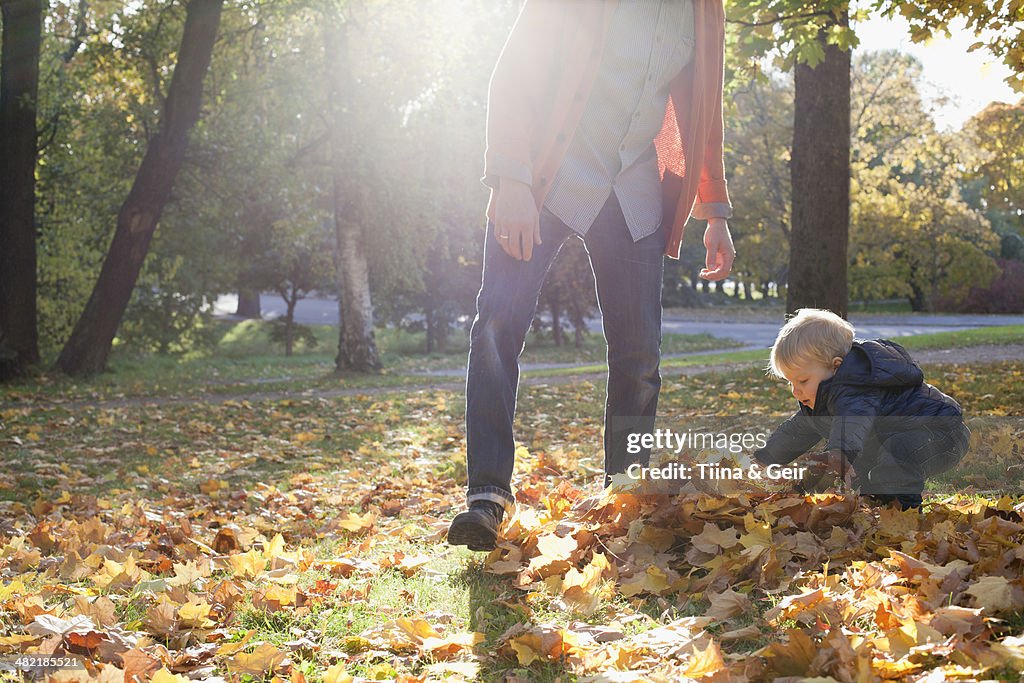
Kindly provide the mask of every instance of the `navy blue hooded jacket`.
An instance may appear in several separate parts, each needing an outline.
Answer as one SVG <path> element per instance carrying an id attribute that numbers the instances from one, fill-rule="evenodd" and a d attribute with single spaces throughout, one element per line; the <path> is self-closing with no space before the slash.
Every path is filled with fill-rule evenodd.
<path id="1" fill-rule="evenodd" d="M 923 380 L 923 372 L 902 346 L 888 340 L 881 339 L 855 342 L 832 377 L 824 380 L 818 386 L 814 410 L 801 404 L 800 410 L 775 430 L 764 447 L 754 453 L 754 458 L 765 464 L 786 464 L 807 451 L 823 438 L 827 440 L 827 450 L 841 450 L 849 462 L 853 463 L 869 443 L 882 443 L 892 436 L 922 426 L 921 418 L 945 416 L 950 420 L 929 421 L 932 425 L 947 422 L 954 425 L 962 421 L 962 410 L 957 402 Z"/>

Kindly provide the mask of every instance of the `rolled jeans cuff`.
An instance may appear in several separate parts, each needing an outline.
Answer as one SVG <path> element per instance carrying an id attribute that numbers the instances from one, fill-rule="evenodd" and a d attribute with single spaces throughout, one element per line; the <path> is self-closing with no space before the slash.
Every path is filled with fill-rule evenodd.
<path id="1" fill-rule="evenodd" d="M 495 486 L 478 487 L 467 489 L 467 505 L 471 505 L 474 501 L 481 500 L 487 500 L 503 506 L 503 509 L 507 512 L 514 508 L 515 504 L 515 498 L 510 492 Z"/>

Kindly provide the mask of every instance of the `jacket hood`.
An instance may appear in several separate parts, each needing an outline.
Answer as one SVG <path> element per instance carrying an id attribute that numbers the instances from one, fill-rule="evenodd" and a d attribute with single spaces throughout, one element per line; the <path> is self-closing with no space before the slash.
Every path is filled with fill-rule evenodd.
<path id="1" fill-rule="evenodd" d="M 855 342 L 832 379 L 833 384 L 860 385 L 868 385 L 878 387 L 912 387 L 921 384 L 924 378 L 922 370 L 901 345 L 887 340 L 880 339 Z"/>

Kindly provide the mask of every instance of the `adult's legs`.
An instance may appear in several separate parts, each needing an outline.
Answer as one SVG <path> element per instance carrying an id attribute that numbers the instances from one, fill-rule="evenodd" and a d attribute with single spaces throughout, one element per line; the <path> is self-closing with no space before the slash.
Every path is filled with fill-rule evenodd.
<path id="1" fill-rule="evenodd" d="M 648 464 L 650 457 L 650 448 L 633 455 L 626 452 L 627 440 L 630 432 L 650 432 L 653 428 L 661 382 L 659 371 L 661 334 L 663 257 L 666 239 L 664 226 L 650 236 L 633 243 L 614 191 L 584 238 L 595 276 L 599 304 L 602 314 L 609 369 L 605 414 L 605 485 L 612 475 L 624 472 L 634 462 Z"/>
<path id="2" fill-rule="evenodd" d="M 510 484 L 514 466 L 513 424 L 519 376 L 518 360 L 534 317 L 542 284 L 554 258 L 571 230 L 545 209 L 540 215 L 541 245 L 535 245 L 530 262 L 516 260 L 504 251 L 494 234 L 494 227 L 489 222 L 485 242 L 482 282 L 477 299 L 477 313 L 471 331 L 466 393 L 467 464 L 468 474 L 467 502 L 488 500 L 506 507 L 514 502 Z"/>

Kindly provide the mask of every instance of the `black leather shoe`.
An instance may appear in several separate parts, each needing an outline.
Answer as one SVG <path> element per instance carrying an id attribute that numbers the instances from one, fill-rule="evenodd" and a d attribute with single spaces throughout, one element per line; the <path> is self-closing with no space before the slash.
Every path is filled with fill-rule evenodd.
<path id="1" fill-rule="evenodd" d="M 453 520 L 449 528 L 447 536 L 449 544 L 455 546 L 465 546 L 474 551 L 489 551 L 495 548 L 497 533 L 503 517 L 503 508 L 498 504 L 488 500 L 475 501 L 470 505 L 469 510 L 458 514 Z"/>

